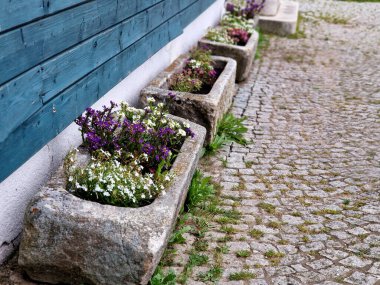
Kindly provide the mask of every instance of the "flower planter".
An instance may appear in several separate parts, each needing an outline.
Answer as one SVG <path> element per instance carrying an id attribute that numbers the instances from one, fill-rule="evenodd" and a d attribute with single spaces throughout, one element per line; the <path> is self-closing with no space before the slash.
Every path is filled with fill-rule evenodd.
<path id="1" fill-rule="evenodd" d="M 278 12 L 280 4 L 280 0 L 265 0 L 264 5 L 264 6 L 260 12 L 260 15 L 265 16 L 275 16 Z"/>
<path id="2" fill-rule="evenodd" d="M 206 46 L 211 49 L 213 54 L 215 55 L 233 58 L 237 62 L 236 81 L 240 82 L 247 78 L 251 69 L 253 61 L 256 51 L 259 37 L 258 33 L 254 31 L 250 37 L 246 45 L 242 46 L 230 44 L 221 43 L 205 39 L 201 39 L 198 44 L 200 46 Z"/>
<path id="3" fill-rule="evenodd" d="M 25 215 L 25 222 L 23 235 L 20 247 L 19 260 L 20 265 L 32 279 L 55 284 L 59 283 L 72 284 L 102 284 L 106 285 L 135 284 L 147 284 L 151 277 L 162 255 L 175 224 L 177 216 L 184 202 L 190 182 L 197 165 L 206 132 L 204 128 L 191 122 L 190 126 L 195 133 L 195 137 L 186 139 L 170 171 L 176 175 L 165 193 L 158 196 L 152 204 L 138 208 L 128 208 L 105 205 L 80 199 L 65 190 L 65 180 L 62 166 L 50 181 L 32 200 Z M 78 161 L 88 160 L 89 155 L 78 157 Z"/>
<path id="4" fill-rule="evenodd" d="M 212 58 L 216 65 L 220 67 L 224 67 L 222 72 L 214 84 L 211 90 L 208 94 L 197 94 L 185 92 L 169 91 L 169 82 L 172 75 L 182 70 L 189 55 L 183 55 L 173 62 L 167 69 L 162 72 L 145 88 L 141 92 L 140 101 L 143 105 L 147 105 L 147 98 L 152 97 L 159 101 L 166 101 L 168 98 L 168 92 L 176 93 L 176 98 L 174 103 L 170 104 L 169 108 L 171 114 L 188 119 L 196 123 L 205 127 L 207 131 L 205 145 L 211 142 L 216 133 L 217 123 L 227 111 L 230 107 L 232 103 L 232 99 L 235 92 L 236 62 L 234 59 L 217 56 L 213 56 Z"/>

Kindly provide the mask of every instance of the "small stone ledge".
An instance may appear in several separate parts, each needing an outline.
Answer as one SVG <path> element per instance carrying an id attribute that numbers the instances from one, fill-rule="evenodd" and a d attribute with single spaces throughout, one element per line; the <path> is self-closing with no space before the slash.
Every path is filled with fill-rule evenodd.
<path id="1" fill-rule="evenodd" d="M 298 16 L 299 7 L 299 3 L 294 1 L 281 1 L 280 6 L 278 12 L 275 16 L 260 16 L 258 25 L 261 31 L 276 34 L 281 36 L 285 36 L 296 33 L 296 31 Z"/>

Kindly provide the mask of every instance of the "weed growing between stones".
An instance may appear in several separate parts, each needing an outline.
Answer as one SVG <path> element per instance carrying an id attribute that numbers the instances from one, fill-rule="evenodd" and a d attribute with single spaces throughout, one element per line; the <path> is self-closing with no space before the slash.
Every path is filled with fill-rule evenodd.
<path id="1" fill-rule="evenodd" d="M 251 256 L 251 251 L 249 250 L 239 250 L 241 251 L 237 251 L 235 254 L 237 257 L 244 258 Z"/>
<path id="2" fill-rule="evenodd" d="M 276 209 L 277 208 L 273 205 L 268 203 L 262 202 L 261 202 L 256 206 L 262 209 L 266 212 L 270 214 L 274 214 Z"/>
<path id="3" fill-rule="evenodd" d="M 253 273 L 248 271 L 241 271 L 239 272 L 231 273 L 229 276 L 229 280 L 233 281 L 246 280 L 252 279 L 256 277 L 257 276 Z"/>
<path id="4" fill-rule="evenodd" d="M 269 48 L 270 44 L 270 35 L 259 32 L 259 37 L 257 51 L 256 49 L 255 59 L 262 60 L 263 58 L 263 53 Z"/>
<path id="5" fill-rule="evenodd" d="M 272 250 L 269 250 L 264 253 L 265 258 L 269 259 L 271 263 L 275 265 L 279 263 L 282 257 L 286 256 L 284 255 L 286 254 Z"/>
<path id="6" fill-rule="evenodd" d="M 198 277 L 200 280 L 200 281 L 207 282 L 207 281 L 211 282 L 215 282 L 219 280 L 221 278 L 223 270 L 222 269 L 220 266 L 213 266 L 211 269 L 206 272 L 202 273 L 199 274 Z"/>
<path id="7" fill-rule="evenodd" d="M 217 132 L 213 140 L 210 144 L 205 147 L 205 155 L 215 154 L 221 147 L 228 143 L 233 142 L 243 145 L 248 144 L 244 136 L 248 129 L 242 124 L 246 119 L 246 117 L 240 118 L 235 117 L 233 114 L 228 113 L 224 115 L 220 122 L 218 122 L 217 128 Z"/>
<path id="8" fill-rule="evenodd" d="M 306 38 L 306 36 L 305 32 L 303 28 L 301 28 L 301 25 L 303 25 L 305 18 L 302 13 L 299 13 L 298 18 L 298 20 L 296 28 L 296 33 L 292 34 L 287 36 L 288 39 L 299 39 Z"/>
<path id="9" fill-rule="evenodd" d="M 185 284 L 192 273 L 195 266 L 204 266 L 210 262 L 209 257 L 201 252 L 208 250 L 208 243 L 204 238 L 209 226 L 208 221 L 212 220 L 214 215 L 219 215 L 222 219 L 233 220 L 241 215 L 234 211 L 224 210 L 218 207 L 219 203 L 219 189 L 217 185 L 213 184 L 210 177 L 205 177 L 198 169 L 194 175 L 190 186 L 184 209 L 180 215 L 176 228 L 169 242 L 168 247 L 165 252 L 157 270 L 151 281 L 155 279 L 161 280 L 164 275 L 162 268 L 175 265 L 176 254 L 175 245 L 188 243 L 184 234 L 190 234 L 196 238 L 189 253 L 188 260 L 184 267 L 184 270 L 175 278 L 176 283 Z M 223 254 L 229 250 L 227 246 L 221 245 L 214 249 L 214 266 L 208 271 L 197 277 L 201 280 L 206 280 L 215 281 L 221 277 L 221 269 L 216 260 L 220 259 L 219 255 Z M 226 226 L 226 232 L 234 231 L 230 227 Z M 155 276 L 159 273 L 159 277 Z"/>
<path id="10" fill-rule="evenodd" d="M 161 268 L 158 268 L 155 273 L 150 282 L 151 285 L 175 285 L 177 276 L 173 270 L 169 270 L 169 272 L 165 274 L 162 270 Z"/>
<path id="11" fill-rule="evenodd" d="M 349 23 L 349 19 L 347 18 L 339 17 L 339 16 L 328 13 L 324 13 L 326 14 L 321 14 L 318 16 L 316 17 L 322 20 L 327 23 L 332 24 L 338 24 L 345 25 Z"/>

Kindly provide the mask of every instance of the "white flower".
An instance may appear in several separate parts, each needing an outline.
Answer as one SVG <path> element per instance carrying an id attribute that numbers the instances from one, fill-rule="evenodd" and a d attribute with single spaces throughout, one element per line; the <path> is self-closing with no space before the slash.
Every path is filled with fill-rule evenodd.
<path id="1" fill-rule="evenodd" d="M 108 192 L 104 192 L 103 195 L 107 197 L 111 196 L 110 195 Z"/>
<path id="2" fill-rule="evenodd" d="M 190 128 L 190 124 L 186 122 L 183 122 L 183 126 L 186 128 Z"/>
<path id="3" fill-rule="evenodd" d="M 182 136 L 186 136 L 186 132 L 182 129 L 179 129 L 178 132 L 179 135 Z"/>
<path id="4" fill-rule="evenodd" d="M 145 199 L 146 196 L 143 194 L 141 194 L 141 198 L 144 199 Z"/>
<path id="5" fill-rule="evenodd" d="M 100 188 L 101 187 L 97 184 L 95 188 L 95 191 L 98 192 L 103 192 L 104 190 Z"/>
<path id="6" fill-rule="evenodd" d="M 164 178 L 165 181 L 170 181 L 171 179 L 169 175 L 165 176 L 165 180 Z"/>
<path id="7" fill-rule="evenodd" d="M 155 101 L 156 100 L 152 97 L 148 97 L 150 98 L 147 98 L 147 102 L 150 103 L 154 103 Z"/>
<path id="8" fill-rule="evenodd" d="M 73 177 L 71 176 L 69 176 L 68 181 L 71 182 L 73 181 Z"/>

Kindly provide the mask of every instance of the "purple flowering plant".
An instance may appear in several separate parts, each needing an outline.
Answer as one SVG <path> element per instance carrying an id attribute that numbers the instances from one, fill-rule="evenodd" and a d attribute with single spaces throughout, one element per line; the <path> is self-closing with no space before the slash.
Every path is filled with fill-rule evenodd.
<path id="1" fill-rule="evenodd" d="M 182 92 L 199 93 L 206 93 L 210 90 L 217 79 L 219 75 L 218 69 L 214 68 L 212 59 L 211 58 L 211 50 L 207 49 L 199 48 L 194 50 L 190 53 L 190 57 L 188 58 L 184 67 L 180 72 L 174 74 L 170 79 L 170 90 Z"/>
<path id="2" fill-rule="evenodd" d="M 264 6 L 265 0 L 258 0 L 260 1 L 252 0 L 245 0 L 244 2 L 240 1 L 235 1 L 235 3 L 228 2 L 226 5 L 226 11 L 230 13 L 235 16 L 241 16 L 247 19 L 252 19 L 261 11 Z"/>
<path id="3" fill-rule="evenodd" d="M 187 137 L 193 137 L 194 134 L 187 123 L 175 121 L 168 116 L 168 105 L 161 103 L 155 104 L 154 98 L 148 98 L 148 106 L 143 110 L 134 108 L 125 103 L 121 103 L 120 107 L 112 101 L 109 107 L 103 106 L 102 110 L 87 109 L 84 115 L 77 118 L 76 122 L 79 126 L 83 142 L 82 146 L 92 155 L 89 163 L 83 167 L 76 164 L 76 151 L 72 151 L 66 156 L 64 167 L 67 181 L 66 189 L 75 195 L 84 199 L 106 204 L 120 206 L 137 207 L 146 205 L 152 202 L 160 193 L 164 193 L 173 176 L 169 171 L 176 155 Z M 176 98 L 173 93 L 169 93 L 169 103 Z"/>
<path id="4" fill-rule="evenodd" d="M 188 125 L 184 123 L 180 123 L 167 117 L 168 111 L 166 105 L 162 103 L 156 104 L 154 98 L 148 98 L 149 104 L 143 111 L 132 107 L 125 103 L 121 103 L 120 110 L 116 111 L 117 104 L 111 102 L 109 107 L 103 106 L 103 110 L 95 110 L 91 108 L 87 108 L 85 114 L 79 117 L 75 122 L 79 125 L 83 141 L 83 145 L 90 153 L 94 153 L 96 150 L 101 149 L 113 155 L 117 152 L 120 163 L 127 164 L 130 162 L 130 153 L 137 155 L 145 154 L 149 157 L 142 165 L 152 173 L 155 173 L 163 161 L 167 162 L 166 168 L 168 168 L 173 155 L 178 152 L 186 137 L 194 135 Z M 174 96 L 170 93 L 169 99 L 174 101 Z"/>
<path id="5" fill-rule="evenodd" d="M 228 29 L 228 34 L 229 36 L 233 41 L 236 45 L 245 46 L 248 41 L 250 37 L 250 35 L 246 30 L 242 29 L 232 28 L 233 29 Z"/>

